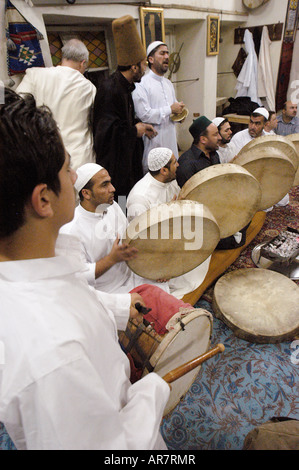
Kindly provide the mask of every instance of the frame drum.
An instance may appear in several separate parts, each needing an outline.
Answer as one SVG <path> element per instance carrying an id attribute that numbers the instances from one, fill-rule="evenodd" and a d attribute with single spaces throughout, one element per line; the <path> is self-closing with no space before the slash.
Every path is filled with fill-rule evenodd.
<path id="1" fill-rule="evenodd" d="M 255 343 L 276 343 L 293 339 L 299 332 L 299 288 L 295 283 L 280 273 L 258 268 L 245 268 L 228 273 L 218 280 L 214 288 L 213 301 L 213 309 L 217 318 L 221 319 L 239 338 Z"/>
<path id="2" fill-rule="evenodd" d="M 267 151 L 270 155 L 269 148 L 274 148 L 290 159 L 293 164 L 295 169 L 297 170 L 299 166 L 299 156 L 296 147 L 289 137 L 291 136 L 267 135 L 253 139 L 244 146 L 241 150 L 238 155 L 241 155 L 248 152 L 248 150 L 255 149 L 261 149 Z"/>
<path id="3" fill-rule="evenodd" d="M 237 164 L 246 169 L 259 181 L 262 192 L 260 203 L 259 210 L 264 210 L 278 203 L 289 191 L 292 188 L 296 171 L 294 165 L 289 157 L 279 149 L 269 144 L 267 147 L 255 146 L 244 152 L 244 147 L 242 150 L 237 156 L 234 161 Z"/>
<path id="4" fill-rule="evenodd" d="M 123 242 L 138 248 L 138 257 L 127 262 L 131 270 L 142 277 L 150 280 L 169 279 L 180 276 L 194 269 L 206 260 L 214 250 L 220 239 L 219 227 L 211 212 L 201 204 L 191 201 L 174 201 L 154 207 L 134 218 L 128 226 Z"/>
<path id="5" fill-rule="evenodd" d="M 260 185 L 254 176 L 251 175 L 246 169 L 234 164 L 225 163 L 211 166 L 204 169 L 193 175 L 183 186 L 179 194 L 180 199 L 197 201 L 207 206 L 215 217 L 220 229 L 220 238 L 226 238 L 236 233 L 247 225 L 258 210 L 260 205 L 261 193 Z"/>
<path id="6" fill-rule="evenodd" d="M 292 142 L 296 149 L 298 158 L 298 163 L 299 161 L 299 133 L 295 133 L 297 134 L 292 134 L 287 136 L 288 139 Z M 299 185 L 299 164 L 298 166 L 293 185 L 295 186 Z"/>
<path id="7" fill-rule="evenodd" d="M 205 353 L 210 348 L 210 338 L 212 333 L 213 321 L 212 315 L 207 311 L 203 309 L 194 309 L 190 313 L 190 309 L 184 309 L 189 311 L 184 317 L 182 312 L 179 319 L 176 315 L 170 319 L 173 324 L 168 333 L 161 336 L 150 326 L 146 327 L 142 324 L 140 325 L 142 329 L 140 334 L 139 328 L 130 319 L 126 331 L 121 333 L 119 339 L 122 346 L 133 357 L 135 365 L 142 368 L 142 377 L 150 372 L 154 372 L 162 377 L 172 370 L 185 363 L 197 356 Z M 172 383 L 170 397 L 163 414 L 165 415 L 175 408 L 181 398 L 188 390 L 194 381 L 199 371 L 201 366 L 194 369 Z"/>

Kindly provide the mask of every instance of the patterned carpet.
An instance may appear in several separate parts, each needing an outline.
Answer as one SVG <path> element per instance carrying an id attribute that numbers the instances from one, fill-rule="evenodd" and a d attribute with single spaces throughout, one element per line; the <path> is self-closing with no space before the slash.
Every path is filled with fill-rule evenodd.
<path id="1" fill-rule="evenodd" d="M 225 347 L 224 353 L 216 356 L 204 363 L 194 383 L 174 411 L 164 418 L 161 429 L 164 438 L 170 450 L 241 450 L 246 436 L 252 429 L 275 416 L 299 419 L 299 353 L 292 342 L 276 344 L 254 344 L 237 338 L 227 326 L 213 315 L 214 321 L 211 345 L 223 343 Z M 299 229 L 299 186 L 290 192 L 290 204 L 286 207 L 276 207 L 268 213 L 263 228 L 256 238 L 226 272 L 246 267 L 256 267 L 251 259 L 252 249 L 257 245 L 276 235 L 289 226 Z M 203 296 L 195 306 L 199 308 L 204 308 L 213 314 L 211 303 L 213 292 L 213 285 Z"/>
<path id="2" fill-rule="evenodd" d="M 264 345 L 251 343 L 238 339 L 226 325 L 214 317 L 214 323 L 211 344 L 224 343 L 226 351 L 204 363 L 194 383 L 172 413 L 164 418 L 160 428 L 169 450 L 241 450 L 245 437 L 253 428 L 275 416 L 299 418 L 299 355 L 291 342 Z M 255 267 L 251 259 L 252 249 L 258 244 L 279 233 L 288 226 L 299 229 L 299 185 L 290 192 L 290 204 L 286 207 L 276 207 L 268 213 L 264 226 L 256 238 L 227 271 L 248 267 Z M 3 426 L 0 423 L 0 450 L 15 449 Z M 205 308 L 213 314 L 211 304 L 213 285 L 196 305 L 196 307 Z"/>

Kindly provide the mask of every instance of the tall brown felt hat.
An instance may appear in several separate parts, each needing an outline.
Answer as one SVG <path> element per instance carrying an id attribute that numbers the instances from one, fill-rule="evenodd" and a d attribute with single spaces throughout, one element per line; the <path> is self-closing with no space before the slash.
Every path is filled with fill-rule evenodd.
<path id="1" fill-rule="evenodd" d="M 112 28 L 116 50 L 117 58 L 117 62 L 119 66 L 126 66 L 135 65 L 146 58 L 146 52 L 139 35 L 135 21 L 132 16 L 128 15 L 115 19 L 112 23 Z"/>

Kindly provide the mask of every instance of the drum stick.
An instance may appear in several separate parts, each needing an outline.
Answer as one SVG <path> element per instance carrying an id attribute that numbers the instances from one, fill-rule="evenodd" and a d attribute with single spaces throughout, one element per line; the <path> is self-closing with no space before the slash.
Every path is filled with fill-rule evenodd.
<path id="1" fill-rule="evenodd" d="M 204 354 L 195 358 L 184 364 L 174 369 L 162 377 L 167 383 L 171 383 L 181 377 L 201 364 L 215 355 L 224 351 L 225 349 L 224 344 L 219 344 L 212 349 L 211 349 Z"/>

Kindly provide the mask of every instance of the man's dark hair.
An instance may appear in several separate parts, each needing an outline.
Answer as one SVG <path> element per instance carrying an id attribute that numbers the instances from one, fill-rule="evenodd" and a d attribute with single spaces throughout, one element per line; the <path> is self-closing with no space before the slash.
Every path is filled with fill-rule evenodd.
<path id="1" fill-rule="evenodd" d="M 11 90 L 5 89 L 5 104 L 0 106 L 0 237 L 7 237 L 20 228 L 25 223 L 25 205 L 29 200 L 36 185 L 45 184 L 57 195 L 60 191 L 60 183 L 58 175 L 65 161 L 65 151 L 57 125 L 50 110 L 46 107 L 37 107 L 32 95 L 26 93 L 22 97 Z"/>

